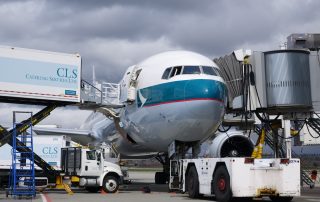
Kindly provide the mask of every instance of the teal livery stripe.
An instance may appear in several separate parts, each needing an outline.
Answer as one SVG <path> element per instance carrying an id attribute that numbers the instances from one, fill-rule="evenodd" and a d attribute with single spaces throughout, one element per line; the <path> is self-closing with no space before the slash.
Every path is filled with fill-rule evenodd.
<path id="1" fill-rule="evenodd" d="M 212 100 L 222 102 L 224 102 L 225 98 L 227 94 L 225 84 L 219 81 L 214 80 L 200 79 L 194 80 L 184 80 L 171 82 L 152 86 L 138 90 L 137 95 L 137 103 L 138 107 L 144 106 L 142 107 L 154 106 L 163 104 L 167 104 L 177 102 L 181 102 L 199 100 Z M 143 100 L 145 102 L 143 105 Z"/>

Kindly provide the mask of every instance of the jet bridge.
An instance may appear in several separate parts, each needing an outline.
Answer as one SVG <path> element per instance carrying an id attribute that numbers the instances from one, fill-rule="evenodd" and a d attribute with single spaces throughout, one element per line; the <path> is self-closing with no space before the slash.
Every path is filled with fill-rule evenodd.
<path id="1" fill-rule="evenodd" d="M 290 128 L 290 122 L 299 122 L 302 126 L 307 125 L 320 136 L 320 119 L 318 115 L 320 99 L 318 94 L 320 69 L 319 52 L 305 49 L 288 49 L 263 52 L 247 50 L 238 50 L 229 55 L 214 59 L 220 68 L 220 73 L 226 82 L 229 94 L 227 108 L 227 113 L 239 115 L 243 117 L 242 124 L 246 126 L 251 119 L 256 121 L 254 128 L 260 139 L 262 126 L 266 126 L 269 130 L 265 137 L 265 142 L 275 151 L 275 157 L 287 157 L 285 158 L 297 157 L 297 155 L 291 152 L 291 139 L 290 132 L 285 131 L 282 135 L 277 132 L 283 128 Z M 312 187 L 315 185 L 303 169 L 301 175 L 304 182 Z M 280 121 L 280 126 L 273 128 L 271 124 L 276 121 Z M 279 143 L 279 139 L 283 140 L 283 144 Z M 302 128 L 295 128 L 300 131 Z"/>

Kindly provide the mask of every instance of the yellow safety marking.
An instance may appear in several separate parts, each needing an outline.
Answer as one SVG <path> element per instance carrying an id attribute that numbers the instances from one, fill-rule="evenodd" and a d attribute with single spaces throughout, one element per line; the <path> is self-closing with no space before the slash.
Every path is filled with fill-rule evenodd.
<path id="1" fill-rule="evenodd" d="M 64 188 L 69 195 L 73 195 L 74 194 L 69 185 L 65 183 L 63 183 Z"/>
<path id="2" fill-rule="evenodd" d="M 252 153 L 251 157 L 254 158 L 262 158 L 263 149 L 263 145 L 265 140 L 265 130 L 263 127 L 262 129 L 258 139 L 255 147 Z"/>

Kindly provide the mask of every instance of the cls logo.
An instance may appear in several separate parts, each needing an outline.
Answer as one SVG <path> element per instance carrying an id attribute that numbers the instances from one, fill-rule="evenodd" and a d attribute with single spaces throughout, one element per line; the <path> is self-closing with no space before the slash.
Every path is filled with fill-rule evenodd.
<path id="1" fill-rule="evenodd" d="M 73 79 L 77 78 L 77 69 L 70 70 L 69 68 L 58 68 L 57 71 L 57 75 L 60 77 L 69 78 Z"/>
<path id="2" fill-rule="evenodd" d="M 58 148 L 56 147 L 44 147 L 42 150 L 43 154 L 57 154 L 58 152 Z"/>

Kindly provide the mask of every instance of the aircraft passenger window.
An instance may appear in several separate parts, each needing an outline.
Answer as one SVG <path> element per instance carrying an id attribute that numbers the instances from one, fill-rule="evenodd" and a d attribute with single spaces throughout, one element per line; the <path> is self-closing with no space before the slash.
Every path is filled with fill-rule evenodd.
<path id="1" fill-rule="evenodd" d="M 205 74 L 217 76 L 217 75 L 213 68 L 209 66 L 202 66 L 203 73 Z"/>
<path id="2" fill-rule="evenodd" d="M 95 160 L 96 159 L 95 150 L 91 150 L 93 151 L 86 151 L 86 154 L 87 160 Z"/>
<path id="3" fill-rule="evenodd" d="M 179 75 L 181 74 L 182 66 L 176 66 L 178 67 L 174 67 L 172 71 L 171 70 L 170 78 L 174 76 Z"/>
<path id="4" fill-rule="evenodd" d="M 170 75 L 171 68 L 172 67 L 168 68 L 164 71 L 164 72 L 162 76 L 162 79 L 168 79 L 169 73 Z"/>
<path id="5" fill-rule="evenodd" d="M 184 66 L 183 73 L 184 74 L 200 74 L 200 70 L 199 66 Z"/>

